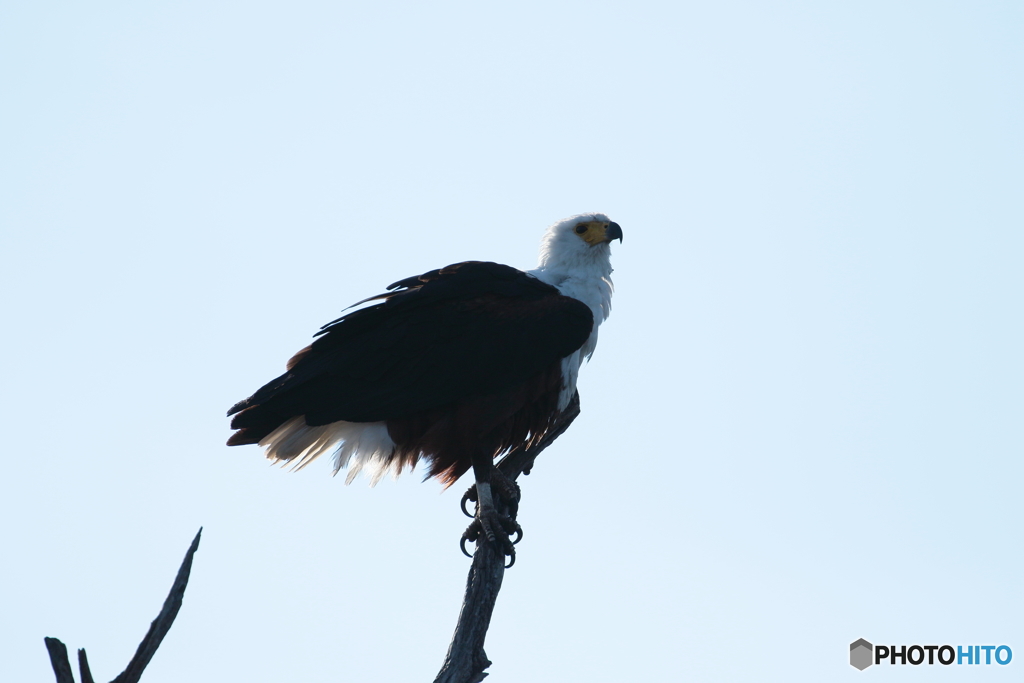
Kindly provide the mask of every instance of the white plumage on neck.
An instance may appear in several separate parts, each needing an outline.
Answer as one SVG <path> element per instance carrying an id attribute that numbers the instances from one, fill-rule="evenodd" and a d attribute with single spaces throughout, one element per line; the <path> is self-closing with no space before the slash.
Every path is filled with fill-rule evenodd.
<path id="1" fill-rule="evenodd" d="M 611 277 L 613 270 L 610 263 L 610 245 L 606 243 L 590 245 L 574 233 L 574 227 L 582 222 L 598 221 L 607 223 L 611 220 L 605 214 L 592 213 L 573 216 L 552 225 L 546 232 L 541 245 L 539 264 L 537 268 L 528 272 L 542 281 L 555 287 L 564 295 L 580 300 L 590 308 L 594 316 L 594 326 L 590 336 L 582 347 L 563 361 L 562 370 L 564 384 L 560 397 L 560 408 L 567 406 L 575 390 L 579 369 L 584 359 L 589 359 L 596 349 L 599 325 L 610 316 L 611 300 L 614 289 Z"/>

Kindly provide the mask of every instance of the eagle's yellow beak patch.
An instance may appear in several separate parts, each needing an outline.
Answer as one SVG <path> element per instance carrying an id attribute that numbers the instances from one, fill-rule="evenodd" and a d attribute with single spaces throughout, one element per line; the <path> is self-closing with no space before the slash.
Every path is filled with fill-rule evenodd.
<path id="1" fill-rule="evenodd" d="M 618 224 L 599 221 L 592 221 L 590 222 L 581 222 L 574 227 L 574 232 L 589 245 L 594 246 L 598 244 L 607 243 L 615 239 L 622 240 L 622 232 Z"/>

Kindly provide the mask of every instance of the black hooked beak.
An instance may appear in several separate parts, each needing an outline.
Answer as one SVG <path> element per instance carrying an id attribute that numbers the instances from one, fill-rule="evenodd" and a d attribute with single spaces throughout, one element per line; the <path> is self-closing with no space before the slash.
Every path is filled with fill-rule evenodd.
<path id="1" fill-rule="evenodd" d="M 615 239 L 619 240 L 621 245 L 623 238 L 623 234 L 620 225 L 614 222 L 610 222 L 607 227 L 606 232 L 606 240 L 609 242 Z"/>

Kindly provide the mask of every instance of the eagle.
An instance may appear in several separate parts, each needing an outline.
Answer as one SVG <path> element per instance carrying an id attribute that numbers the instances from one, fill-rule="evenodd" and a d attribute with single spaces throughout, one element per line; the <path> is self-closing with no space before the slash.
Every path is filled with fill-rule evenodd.
<path id="1" fill-rule="evenodd" d="M 323 326 L 312 343 L 288 360 L 286 371 L 228 410 L 234 432 L 226 445 L 259 444 L 269 459 L 302 467 L 320 456 L 333 452 L 335 473 L 347 468 L 346 484 L 365 471 L 374 485 L 387 473 L 396 476 L 424 460 L 428 474 L 448 487 L 472 468 L 475 479 L 476 521 L 489 541 L 522 529 L 495 510 L 494 497 L 508 491 L 492 461 L 506 451 L 539 443 L 574 396 L 580 367 L 595 352 L 599 325 L 609 316 L 613 290 L 609 243 L 622 239 L 622 228 L 601 212 L 576 215 L 549 226 L 542 239 L 538 268 L 527 271 L 492 262 L 466 261 L 394 282 L 385 292 L 354 304 L 354 310 Z"/>

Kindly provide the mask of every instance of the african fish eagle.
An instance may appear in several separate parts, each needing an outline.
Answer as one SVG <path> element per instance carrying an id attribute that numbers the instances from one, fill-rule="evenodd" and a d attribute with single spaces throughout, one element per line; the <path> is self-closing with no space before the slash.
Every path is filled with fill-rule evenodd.
<path id="1" fill-rule="evenodd" d="M 335 473 L 347 467 L 346 484 L 365 469 L 374 484 L 387 472 L 397 475 L 422 459 L 429 463 L 428 475 L 449 486 L 472 467 L 476 480 L 477 519 L 492 542 L 500 528 L 511 534 L 508 522 L 495 511 L 491 488 L 494 457 L 515 447 L 539 442 L 574 395 L 580 365 L 595 352 L 599 326 L 609 315 L 612 292 L 610 242 L 622 238 L 622 229 L 602 213 L 576 215 L 551 225 L 543 237 L 538 268 L 527 272 L 492 262 L 462 262 L 393 283 L 388 292 L 359 302 L 366 305 L 322 327 L 315 340 L 288 360 L 286 372 L 228 410 L 233 430 L 227 445 L 260 444 L 271 460 L 291 462 L 299 467 L 333 450 Z"/>

